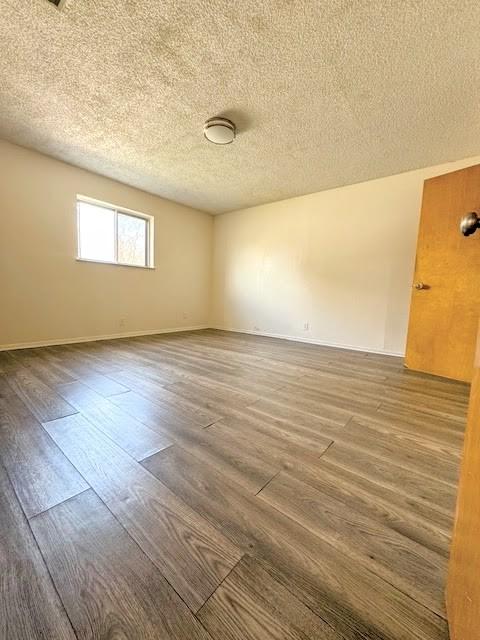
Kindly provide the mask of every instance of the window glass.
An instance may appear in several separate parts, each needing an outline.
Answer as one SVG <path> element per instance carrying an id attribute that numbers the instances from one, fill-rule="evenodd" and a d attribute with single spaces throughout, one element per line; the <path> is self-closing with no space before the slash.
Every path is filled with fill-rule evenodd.
<path id="1" fill-rule="evenodd" d="M 153 217 L 134 212 L 127 212 L 112 206 L 87 201 L 79 198 L 77 202 L 78 252 L 79 259 L 145 267 L 153 267 L 153 248 L 152 244 L 153 226 Z"/>
<path id="2" fill-rule="evenodd" d="M 79 257 L 84 259 L 104 261 L 115 261 L 115 211 L 111 209 L 106 208 L 83 202 L 79 202 L 78 215 L 79 251 Z"/>
<path id="3" fill-rule="evenodd" d="M 118 252 L 117 259 L 119 263 L 145 266 L 147 263 L 146 249 L 147 245 L 147 222 L 145 219 L 119 212 L 117 221 L 118 229 Z"/>

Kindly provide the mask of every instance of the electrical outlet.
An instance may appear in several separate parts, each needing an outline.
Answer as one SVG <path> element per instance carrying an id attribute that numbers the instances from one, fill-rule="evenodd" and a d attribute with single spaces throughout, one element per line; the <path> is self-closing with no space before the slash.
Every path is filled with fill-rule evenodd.
<path id="1" fill-rule="evenodd" d="M 126 322 L 125 318 L 120 318 L 119 323 L 120 328 L 125 328 L 126 324 Z"/>
<path id="2" fill-rule="evenodd" d="M 309 330 L 309 322 L 305 322 L 304 325 L 304 330 L 307 331 Z"/>

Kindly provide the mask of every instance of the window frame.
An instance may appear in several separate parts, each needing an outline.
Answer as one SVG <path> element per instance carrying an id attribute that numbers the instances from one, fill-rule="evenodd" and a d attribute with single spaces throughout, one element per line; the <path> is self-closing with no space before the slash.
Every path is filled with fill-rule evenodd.
<path id="1" fill-rule="evenodd" d="M 75 211 L 76 219 L 76 246 L 77 250 L 76 257 L 77 261 L 137 268 L 144 269 L 155 269 L 154 260 L 154 217 L 150 215 L 86 196 L 77 193 Z M 114 212 L 114 254 L 116 259 L 112 261 L 87 258 L 81 257 L 80 234 L 80 203 L 90 204 L 108 209 Z M 145 245 L 145 249 L 146 265 L 126 263 L 118 261 L 118 214 L 123 214 L 128 216 L 142 219 L 146 222 Z"/>

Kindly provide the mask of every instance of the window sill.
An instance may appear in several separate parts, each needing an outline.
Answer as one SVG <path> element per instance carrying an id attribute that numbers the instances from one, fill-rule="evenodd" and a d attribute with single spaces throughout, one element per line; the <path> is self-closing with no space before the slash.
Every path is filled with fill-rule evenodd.
<path id="1" fill-rule="evenodd" d="M 75 261 L 96 264 L 102 264 L 139 269 L 155 270 L 155 265 L 150 265 L 147 266 L 143 265 L 138 265 L 109 261 L 105 261 L 89 259 L 77 257 Z"/>

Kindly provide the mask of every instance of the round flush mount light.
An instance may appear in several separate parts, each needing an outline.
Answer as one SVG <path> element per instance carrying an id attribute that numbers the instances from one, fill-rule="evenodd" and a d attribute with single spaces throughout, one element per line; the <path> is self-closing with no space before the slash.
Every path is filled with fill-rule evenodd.
<path id="1" fill-rule="evenodd" d="M 215 144 L 222 145 L 231 143 L 235 139 L 236 131 L 235 123 L 225 118 L 219 117 L 213 117 L 206 121 L 204 125 L 204 135 L 207 140 Z"/>

